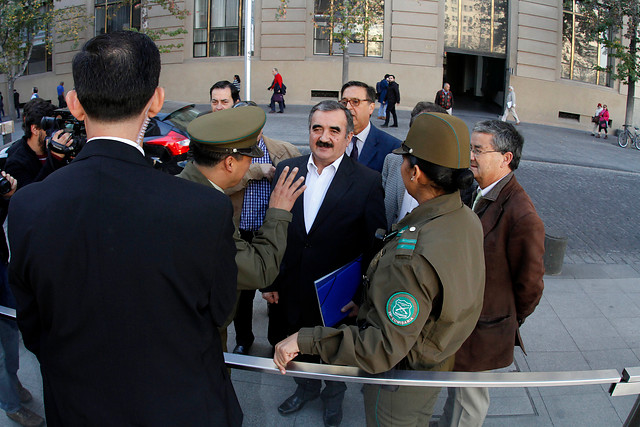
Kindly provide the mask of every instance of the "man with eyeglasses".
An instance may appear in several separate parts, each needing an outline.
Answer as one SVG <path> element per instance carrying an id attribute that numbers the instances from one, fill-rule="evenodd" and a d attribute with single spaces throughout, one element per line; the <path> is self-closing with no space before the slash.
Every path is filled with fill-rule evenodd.
<path id="1" fill-rule="evenodd" d="M 354 134 L 346 150 L 346 154 L 355 160 L 381 173 L 386 155 L 401 145 L 400 140 L 373 126 L 369 120 L 375 109 L 375 89 L 362 81 L 349 81 L 342 86 L 341 93 L 341 104 L 351 112 L 354 124 Z"/>
<path id="2" fill-rule="evenodd" d="M 456 354 L 454 371 L 472 372 L 485 371 L 506 367 L 513 363 L 514 344 L 519 344 L 524 349 L 518 328 L 534 310 L 541 298 L 544 286 L 543 282 L 544 226 L 531 200 L 514 175 L 520 161 L 524 139 L 511 124 L 497 120 L 489 120 L 476 123 L 471 136 L 470 168 L 479 186 L 471 208 L 479 215 L 483 227 L 486 276 L 483 308 L 475 329 Z M 439 426 L 482 426 L 489 407 L 489 393 L 487 388 L 449 388 L 443 415 L 439 422 Z"/>

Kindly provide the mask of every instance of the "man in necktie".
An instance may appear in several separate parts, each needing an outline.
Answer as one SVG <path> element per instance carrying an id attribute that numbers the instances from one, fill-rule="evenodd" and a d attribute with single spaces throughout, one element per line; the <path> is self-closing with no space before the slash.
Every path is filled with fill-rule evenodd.
<path id="1" fill-rule="evenodd" d="M 470 168 L 479 186 L 472 208 L 480 218 L 484 232 L 484 242 L 486 278 L 483 308 L 475 329 L 456 354 L 454 371 L 471 372 L 494 370 L 508 366 L 513 362 L 514 343 L 523 347 L 519 327 L 534 310 L 541 298 L 544 286 L 543 282 L 544 226 L 531 200 L 514 175 L 520 161 L 524 139 L 511 124 L 497 120 L 481 121 L 474 126 L 470 143 L 471 147 Z M 439 426 L 482 426 L 489 407 L 489 394 L 487 388 L 449 388 L 443 415 L 439 422 Z"/>
<path id="2" fill-rule="evenodd" d="M 353 117 L 354 129 L 354 135 L 347 147 L 346 155 L 376 171 L 381 172 L 386 155 L 396 148 L 400 146 L 400 140 L 373 126 L 370 122 L 370 118 L 375 109 L 375 89 L 363 82 L 357 81 L 349 81 L 342 86 L 341 93 L 341 104 L 347 108 Z"/>

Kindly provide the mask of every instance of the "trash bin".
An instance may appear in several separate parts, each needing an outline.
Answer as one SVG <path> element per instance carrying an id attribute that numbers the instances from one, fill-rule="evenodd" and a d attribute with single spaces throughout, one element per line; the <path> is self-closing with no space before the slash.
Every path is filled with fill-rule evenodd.
<path id="1" fill-rule="evenodd" d="M 549 234 L 545 234 L 545 241 L 544 243 L 545 251 L 543 259 L 544 260 L 545 274 L 550 275 L 557 275 L 561 274 L 568 238 L 565 236 L 554 236 Z"/>
<path id="2" fill-rule="evenodd" d="M 0 130 L 2 134 L 3 140 L 2 146 L 3 145 L 4 145 L 11 142 L 13 130 L 14 130 L 14 122 L 12 121 L 8 121 L 6 122 L 2 122 L 0 125 Z"/>

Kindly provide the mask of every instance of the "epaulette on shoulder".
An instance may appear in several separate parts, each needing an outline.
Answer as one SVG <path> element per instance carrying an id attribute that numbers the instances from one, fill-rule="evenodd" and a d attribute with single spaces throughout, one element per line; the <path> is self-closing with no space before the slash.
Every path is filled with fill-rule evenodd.
<path id="1" fill-rule="evenodd" d="M 417 241 L 417 230 L 415 226 L 406 226 L 401 229 L 398 234 L 399 239 L 396 248 L 395 257 L 411 257 L 415 249 Z"/>

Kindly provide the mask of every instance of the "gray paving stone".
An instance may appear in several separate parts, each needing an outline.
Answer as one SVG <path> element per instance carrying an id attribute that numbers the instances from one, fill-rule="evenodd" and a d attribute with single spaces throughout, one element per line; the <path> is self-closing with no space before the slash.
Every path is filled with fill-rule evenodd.
<path id="1" fill-rule="evenodd" d="M 563 395 L 543 396 L 542 398 L 552 420 L 554 427 L 572 427 L 595 426 L 617 426 L 621 425 L 622 421 L 619 416 L 608 397 L 601 393 L 587 393 L 589 394 L 571 395 Z"/>
<path id="2" fill-rule="evenodd" d="M 577 351 L 578 347 L 560 319 L 556 316 L 555 318 L 551 317 L 538 318 L 535 313 L 527 319 L 521 328 L 521 333 L 524 344 L 528 352 L 533 350 L 554 352 L 561 351 Z"/>
<path id="3" fill-rule="evenodd" d="M 562 322 L 580 350 L 584 351 L 593 350 L 602 350 L 624 348 L 628 348 L 628 345 L 618 332 L 606 318 L 564 318 Z"/>
<path id="4" fill-rule="evenodd" d="M 604 315 L 600 311 L 597 306 L 587 294 L 581 290 L 578 292 L 550 293 L 546 295 L 546 297 L 554 311 L 561 319 L 568 318 L 573 318 L 596 317 L 604 318 Z"/>

